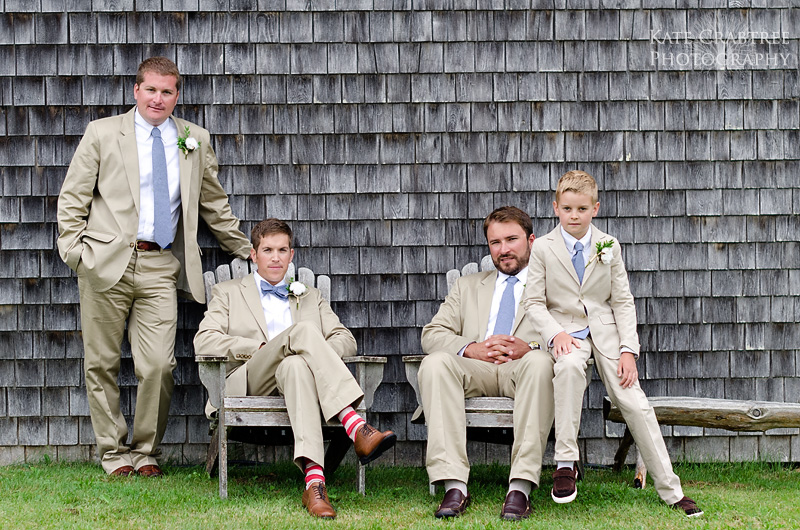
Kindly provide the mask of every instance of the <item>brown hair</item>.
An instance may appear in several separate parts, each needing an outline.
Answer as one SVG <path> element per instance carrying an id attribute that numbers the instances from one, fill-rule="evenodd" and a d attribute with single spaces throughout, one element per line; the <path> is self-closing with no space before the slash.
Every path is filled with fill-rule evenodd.
<path id="1" fill-rule="evenodd" d="M 496 209 L 487 216 L 484 222 L 483 227 L 485 236 L 487 236 L 489 225 L 494 222 L 514 222 L 520 225 L 523 229 L 528 239 L 533 232 L 532 220 L 528 214 L 516 207 L 512 206 L 504 206 Z"/>
<path id="2" fill-rule="evenodd" d="M 263 237 L 270 235 L 275 234 L 284 234 L 288 236 L 289 240 L 289 247 L 293 249 L 293 232 L 287 223 L 276 218 L 269 218 L 260 222 L 254 226 L 251 232 L 251 244 L 256 251 Z"/>
<path id="3" fill-rule="evenodd" d="M 566 173 L 559 179 L 556 190 L 556 202 L 558 203 L 563 192 L 571 192 L 586 195 L 590 197 L 593 204 L 598 202 L 598 187 L 596 181 L 591 175 L 584 171 L 578 170 L 573 170 Z"/>
<path id="4" fill-rule="evenodd" d="M 136 84 L 141 85 L 144 81 L 145 74 L 149 72 L 164 76 L 174 76 L 176 79 L 176 88 L 179 92 L 181 88 L 181 77 L 178 69 L 175 63 L 166 57 L 155 56 L 144 60 L 138 67 L 136 78 Z"/>

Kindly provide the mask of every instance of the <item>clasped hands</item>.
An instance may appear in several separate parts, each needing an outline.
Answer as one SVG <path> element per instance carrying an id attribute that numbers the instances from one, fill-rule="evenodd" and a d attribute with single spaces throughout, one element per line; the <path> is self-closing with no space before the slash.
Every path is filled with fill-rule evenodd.
<path id="1" fill-rule="evenodd" d="M 500 364 L 522 358 L 527 352 L 531 351 L 530 345 L 521 339 L 514 336 L 506 335 L 493 335 L 481 342 L 474 342 L 468 345 L 464 351 L 464 357 L 475 359 L 496 364 Z"/>

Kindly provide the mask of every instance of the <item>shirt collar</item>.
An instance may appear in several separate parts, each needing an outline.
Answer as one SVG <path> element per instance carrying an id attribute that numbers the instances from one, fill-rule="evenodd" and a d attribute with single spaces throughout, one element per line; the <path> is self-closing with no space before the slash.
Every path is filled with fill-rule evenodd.
<path id="1" fill-rule="evenodd" d="M 262 277 L 256 272 L 254 272 L 254 274 L 256 281 L 257 287 L 259 288 L 259 292 L 261 292 L 261 283 L 263 282 L 270 283 Z M 286 283 L 285 278 L 279 282 L 276 286 L 286 285 Z"/>
<path id="2" fill-rule="evenodd" d="M 567 232 L 561 225 L 560 227 L 561 233 L 566 245 L 568 250 L 571 252 L 573 251 L 575 244 L 578 240 Z M 592 230 L 590 226 L 586 234 L 579 240 L 583 245 L 584 249 L 588 248 L 591 243 L 591 238 Z"/>
<path id="3" fill-rule="evenodd" d="M 169 126 L 169 122 L 171 121 L 171 118 L 168 118 L 158 126 L 154 126 L 145 120 L 138 111 L 138 106 L 134 113 L 134 119 L 135 125 L 142 128 L 148 132 L 148 134 L 151 134 L 152 129 L 157 127 L 162 133 L 162 138 L 164 133 Z"/>
<path id="4" fill-rule="evenodd" d="M 521 285 L 525 284 L 527 280 L 528 267 L 525 266 L 515 275 Z M 505 282 L 510 275 L 508 275 L 498 270 L 497 271 L 497 277 L 496 284 L 498 285 Z"/>

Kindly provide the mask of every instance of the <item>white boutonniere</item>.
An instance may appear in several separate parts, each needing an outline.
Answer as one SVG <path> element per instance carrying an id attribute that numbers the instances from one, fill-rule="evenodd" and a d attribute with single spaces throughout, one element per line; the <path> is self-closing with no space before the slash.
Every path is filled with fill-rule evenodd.
<path id="1" fill-rule="evenodd" d="M 187 125 L 184 130 L 183 136 L 179 136 L 178 139 L 177 144 L 180 150 L 184 153 L 185 159 L 188 158 L 188 154 L 198 148 L 199 148 L 200 144 L 195 138 L 190 136 L 190 130 Z"/>
<path id="2" fill-rule="evenodd" d="M 603 264 L 610 264 L 614 256 L 613 251 L 613 240 L 607 240 L 603 241 L 596 242 L 596 255 L 587 263 L 587 267 L 596 258 Z"/>
<path id="3" fill-rule="evenodd" d="M 293 280 L 295 278 L 289 278 L 287 289 L 290 295 L 298 299 L 297 302 L 297 308 L 299 308 L 299 298 L 306 294 L 308 290 L 307 286 L 301 282 Z"/>

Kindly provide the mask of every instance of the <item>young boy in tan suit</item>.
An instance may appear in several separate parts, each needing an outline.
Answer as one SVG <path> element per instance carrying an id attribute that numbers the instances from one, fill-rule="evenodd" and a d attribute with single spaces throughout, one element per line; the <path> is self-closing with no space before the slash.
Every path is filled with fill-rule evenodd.
<path id="1" fill-rule="evenodd" d="M 695 503 L 683 494 L 679 479 L 674 472 L 653 410 L 639 384 L 636 363 L 639 353 L 636 312 L 618 242 L 591 224 L 599 209 L 597 184 L 591 175 L 582 171 L 569 171 L 559 179 L 553 209 L 561 224 L 548 234 L 533 241 L 523 304 L 536 330 L 547 343 L 555 360 L 554 375 L 555 428 L 556 433 L 554 485 L 551 495 L 556 503 L 568 503 L 575 499 L 577 472 L 574 463 L 579 457 L 577 440 L 585 385 L 585 371 L 588 359 L 594 354 L 595 366 L 613 403 L 620 409 L 654 481 L 657 492 L 665 502 L 692 517 L 703 513 Z"/>

